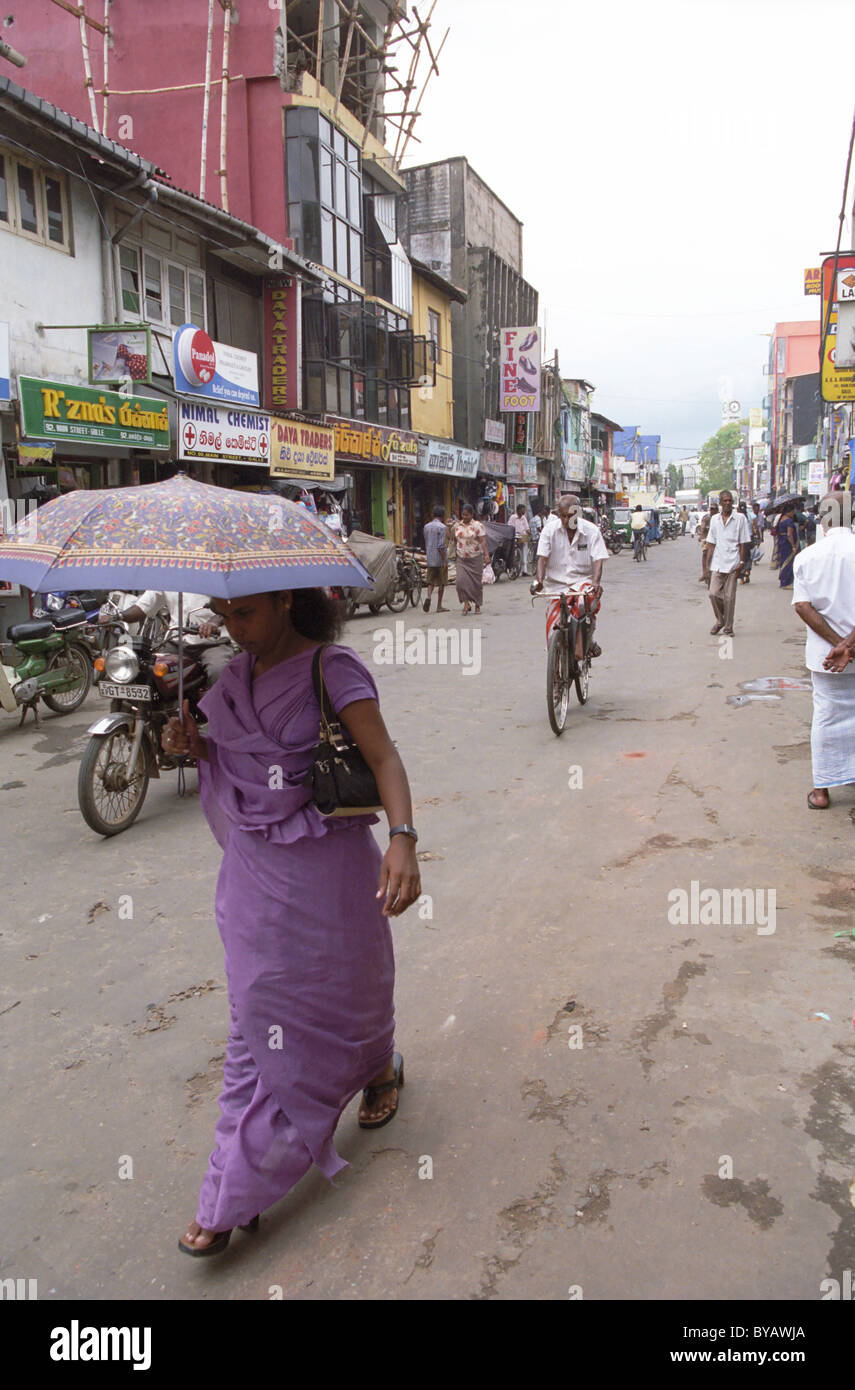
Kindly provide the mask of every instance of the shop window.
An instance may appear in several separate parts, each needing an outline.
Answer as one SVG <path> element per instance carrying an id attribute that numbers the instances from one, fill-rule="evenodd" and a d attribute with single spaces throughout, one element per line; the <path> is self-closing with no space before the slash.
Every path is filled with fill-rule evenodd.
<path id="1" fill-rule="evenodd" d="M 431 356 L 434 364 L 438 364 L 440 353 L 440 316 L 438 312 L 432 309 L 428 309 L 428 339 L 431 346 Z"/>
<path id="2" fill-rule="evenodd" d="M 67 185 L 62 175 L 44 170 L 33 164 L 19 160 L 6 151 L 0 151 L 0 225 L 17 234 L 70 253 L 70 218 L 68 210 Z"/>

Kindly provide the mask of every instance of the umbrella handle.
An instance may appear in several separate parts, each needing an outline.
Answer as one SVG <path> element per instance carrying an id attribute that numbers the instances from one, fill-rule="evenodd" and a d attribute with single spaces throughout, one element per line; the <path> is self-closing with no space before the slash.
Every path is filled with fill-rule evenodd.
<path id="1" fill-rule="evenodd" d="M 178 624 L 179 628 L 178 647 L 179 670 L 178 677 L 178 717 L 183 721 L 184 672 L 183 665 L 183 592 L 179 591 L 178 598 Z"/>

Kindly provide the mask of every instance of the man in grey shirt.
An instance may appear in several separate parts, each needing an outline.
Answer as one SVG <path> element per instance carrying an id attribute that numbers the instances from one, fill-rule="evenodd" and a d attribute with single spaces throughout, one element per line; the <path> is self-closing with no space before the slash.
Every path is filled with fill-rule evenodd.
<path id="1" fill-rule="evenodd" d="M 424 540 L 427 570 L 427 596 L 423 604 L 423 612 L 429 612 L 434 585 L 438 587 L 437 612 L 448 611 L 442 604 L 444 589 L 448 581 L 447 556 L 447 535 L 445 521 L 445 508 L 437 504 L 433 510 L 433 520 L 424 527 Z"/>

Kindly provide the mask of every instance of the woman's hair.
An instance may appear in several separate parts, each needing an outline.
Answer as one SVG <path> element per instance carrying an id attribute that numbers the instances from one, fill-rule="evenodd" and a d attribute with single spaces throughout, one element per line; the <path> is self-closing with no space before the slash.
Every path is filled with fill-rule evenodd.
<path id="1" fill-rule="evenodd" d="M 464 502 L 461 507 L 461 516 L 467 511 L 474 516 L 475 512 L 474 508 L 472 504 L 468 502 Z"/>
<path id="2" fill-rule="evenodd" d="M 335 642 L 339 636 L 342 624 L 342 612 L 340 603 L 329 596 L 322 588 L 300 588 L 292 590 L 291 621 L 295 629 L 303 636 L 319 642 Z"/>

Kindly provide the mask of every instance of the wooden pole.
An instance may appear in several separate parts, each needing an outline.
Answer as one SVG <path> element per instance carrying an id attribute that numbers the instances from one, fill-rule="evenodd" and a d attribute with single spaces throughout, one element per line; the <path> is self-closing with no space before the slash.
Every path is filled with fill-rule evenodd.
<path id="1" fill-rule="evenodd" d="M 109 68 L 109 44 L 111 35 L 109 24 L 109 13 L 111 0 L 104 0 L 104 33 L 103 72 L 102 131 L 105 137 L 108 133 L 108 114 L 109 92 L 108 84 Z"/>
<path id="2" fill-rule="evenodd" d="M 229 58 L 230 28 L 232 12 L 231 0 L 226 0 L 223 45 L 223 61 L 221 95 L 220 167 L 219 171 L 220 183 L 221 205 L 224 211 L 229 212 L 227 181 L 227 116 L 229 75 L 228 70 Z"/>
<path id="3" fill-rule="evenodd" d="M 100 134 L 99 122 L 93 83 L 88 44 L 88 37 L 86 31 L 86 16 L 83 4 L 81 3 L 78 13 L 82 48 L 85 78 L 84 84 L 88 93 L 93 129 Z"/>
<path id="4" fill-rule="evenodd" d="M 214 0 L 209 0 L 209 6 L 205 72 L 201 144 L 200 180 L 199 195 L 204 200 L 206 196 L 206 176 L 208 128 L 210 104 L 214 9 Z"/>
<path id="5" fill-rule="evenodd" d="M 89 17 L 85 14 L 83 1 L 78 5 L 71 4 L 66 0 L 52 0 L 52 2 L 62 8 L 76 17 L 78 17 L 82 14 L 85 22 L 88 26 L 102 32 L 104 27 L 100 22 Z"/>
<path id="6" fill-rule="evenodd" d="M 354 29 L 354 24 L 358 8 L 358 0 L 354 0 L 353 8 L 351 9 L 344 54 L 340 66 L 335 105 L 332 119 L 336 120 L 348 64 Z"/>

